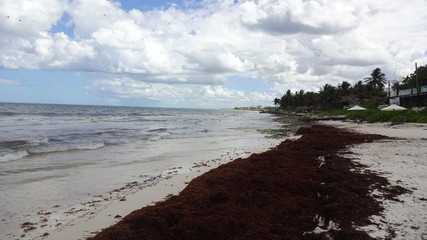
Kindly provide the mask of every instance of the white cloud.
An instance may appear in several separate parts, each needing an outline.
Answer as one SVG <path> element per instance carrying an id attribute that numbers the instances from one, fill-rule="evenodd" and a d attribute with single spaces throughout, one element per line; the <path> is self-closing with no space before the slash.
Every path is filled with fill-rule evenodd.
<path id="1" fill-rule="evenodd" d="M 74 27 L 74 33 L 77 39 L 84 39 L 91 38 L 92 34 L 102 28 L 108 28 L 117 22 L 125 20 L 129 18 L 126 12 L 120 8 L 120 4 L 117 2 L 105 0 L 73 0 L 70 4 L 69 10 L 66 12 L 71 16 Z"/>
<path id="2" fill-rule="evenodd" d="M 157 91 L 182 97 L 189 92 L 194 95 L 197 86 L 206 91 L 200 93 L 211 95 L 209 89 L 219 96 L 225 97 L 232 91 L 221 87 L 230 76 L 258 78 L 270 83 L 274 94 L 286 89 L 316 90 L 327 82 L 334 84 L 344 80 L 352 82 L 362 79 L 376 67 L 380 67 L 390 79 L 398 65 L 397 72 L 405 75 L 413 71 L 413 63 L 426 64 L 427 14 L 427 3 L 423 0 L 414 0 L 403 5 L 400 0 L 380 1 L 357 0 L 345 1 L 319 0 L 315 1 L 295 0 L 241 0 L 236 3 L 232 0 L 223 1 L 207 0 L 199 2 L 186 1 L 186 5 L 198 7 L 189 9 L 173 6 L 167 9 L 157 9 L 146 11 L 134 9 L 127 12 L 121 8 L 119 2 L 103 0 L 22 0 L 0 2 L 0 17 L 6 20 L 0 22 L 0 67 L 8 69 L 28 69 L 67 70 L 110 73 L 122 81 L 120 91 L 109 91 L 124 97 L 134 97 L 143 96 L 152 99 L 160 99 L 151 95 Z M 51 32 L 52 28 L 65 13 L 69 16 L 69 23 L 73 28 L 74 36 Z M 89 87 L 99 89 L 103 83 L 106 90 L 117 86 L 108 81 L 98 81 Z M 131 84 L 136 85 L 140 92 L 136 93 L 130 90 Z M 246 101 L 250 103 L 252 94 L 245 93 Z M 261 99 L 267 95 L 255 93 Z M 232 92 L 232 96 L 238 96 L 237 92 Z"/>
<path id="3" fill-rule="evenodd" d="M 124 77 L 126 78 L 116 78 L 100 79 L 92 81 L 90 85 L 86 87 L 86 91 L 93 93 L 115 96 L 122 99 L 133 98 L 137 98 L 146 99 L 159 102 L 165 105 L 171 104 L 179 106 L 196 107 L 225 107 L 246 106 L 260 104 L 271 105 L 271 99 L 274 99 L 275 95 L 270 93 L 260 92 L 255 92 L 248 94 L 242 91 L 225 88 L 221 86 L 190 84 L 184 84 L 148 83 L 139 81 Z"/>
<path id="4" fill-rule="evenodd" d="M 75 41 L 71 39 L 63 33 L 50 34 L 46 32 L 40 32 L 38 37 L 35 41 L 30 41 L 27 39 L 12 37 L 10 39 L 13 43 L 15 48 L 11 48 L 10 44 L 6 45 L 4 44 L 0 46 L 1 53 L 4 53 L 4 57 L 0 58 L 0 63 L 4 68 L 15 69 L 26 69 L 73 70 L 82 71 L 86 70 L 88 66 L 86 61 L 89 61 L 95 57 L 97 53 L 95 52 L 90 40 Z"/>
<path id="5" fill-rule="evenodd" d="M 0 24 L 0 31 L 7 36 L 18 36 L 29 39 L 36 37 L 40 31 L 47 31 L 60 19 L 67 7 L 67 2 L 62 0 L 45 0 L 41 1 L 25 0 L 17 0 L 13 1 L 0 1 L 0 15 L 1 19 Z"/>
<path id="6" fill-rule="evenodd" d="M 268 0 L 256 2 L 250 1 L 245 1 L 244 6 L 244 11 L 249 14 L 250 18 L 244 17 L 243 22 L 252 27 L 275 34 L 292 34 L 296 33 L 319 34 L 325 33 L 327 34 L 340 32 L 355 27 L 357 23 L 356 9 L 352 5 L 338 1 L 327 1 L 323 0 L 315 1 L 287 1 Z"/>

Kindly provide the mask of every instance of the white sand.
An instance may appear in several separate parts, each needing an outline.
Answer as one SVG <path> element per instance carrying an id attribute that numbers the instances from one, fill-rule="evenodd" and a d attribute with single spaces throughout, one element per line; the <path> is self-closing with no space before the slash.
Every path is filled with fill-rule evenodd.
<path id="1" fill-rule="evenodd" d="M 148 187 L 141 190 L 134 194 L 127 196 L 125 201 L 118 201 L 114 202 L 94 217 L 90 219 L 82 219 L 79 223 L 65 228 L 61 231 L 51 233 L 47 239 L 58 240 L 56 239 L 69 240 L 84 239 L 105 228 L 117 222 L 133 211 L 149 205 L 153 205 L 154 203 L 167 198 L 168 195 L 176 195 L 183 190 L 189 181 L 209 170 L 209 167 L 204 167 L 195 171 L 176 175 L 169 179 L 161 181 L 161 182 L 154 186 Z"/>
<path id="2" fill-rule="evenodd" d="M 391 140 L 383 140 L 372 143 L 362 144 L 354 146 L 349 149 L 352 154 L 345 156 L 357 159 L 355 160 L 369 167 L 369 169 L 377 172 L 388 179 L 391 184 L 403 187 L 412 191 L 411 193 L 401 195 L 397 201 L 384 200 L 378 192 L 371 192 L 382 203 L 385 209 L 381 216 L 374 216 L 372 220 L 376 225 L 357 227 L 369 233 L 373 237 L 379 239 L 402 239 L 422 240 L 427 239 L 427 124 L 405 124 L 394 128 L 386 127 L 386 124 L 354 124 L 346 122 L 330 121 L 322 121 L 321 123 L 337 127 L 351 129 L 359 132 L 371 134 L 377 134 L 399 138 Z"/>

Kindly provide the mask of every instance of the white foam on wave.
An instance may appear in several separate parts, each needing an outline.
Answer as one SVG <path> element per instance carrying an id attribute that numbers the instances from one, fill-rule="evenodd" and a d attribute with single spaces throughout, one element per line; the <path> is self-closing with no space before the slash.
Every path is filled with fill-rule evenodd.
<path id="1" fill-rule="evenodd" d="M 78 146 L 74 149 L 79 150 L 93 150 L 101 148 L 105 146 L 104 142 L 99 142 L 101 143 L 94 143 Z"/>
<path id="2" fill-rule="evenodd" d="M 26 157 L 30 155 L 31 154 L 42 154 L 58 152 L 62 152 L 76 150 L 94 150 L 99 149 L 105 146 L 106 145 L 102 142 L 97 142 L 99 143 L 92 143 L 73 145 L 52 145 L 40 147 L 39 146 L 35 147 L 31 147 L 27 149 L 17 151 L 0 153 L 0 162 L 6 162 L 18 160 Z"/>
<path id="3" fill-rule="evenodd" d="M 27 151 L 26 150 L 22 150 L 20 151 L 12 152 L 4 154 L 5 155 L 0 155 L 0 162 L 7 162 L 21 159 L 29 155 Z"/>
<path id="4" fill-rule="evenodd" d="M 63 144 L 65 145 L 59 144 L 54 144 L 42 147 L 40 147 L 28 149 L 28 152 L 32 154 L 40 154 L 47 153 L 60 152 L 76 150 L 95 150 L 101 148 L 105 146 L 104 142 L 95 142 L 95 143 L 75 144 Z"/>

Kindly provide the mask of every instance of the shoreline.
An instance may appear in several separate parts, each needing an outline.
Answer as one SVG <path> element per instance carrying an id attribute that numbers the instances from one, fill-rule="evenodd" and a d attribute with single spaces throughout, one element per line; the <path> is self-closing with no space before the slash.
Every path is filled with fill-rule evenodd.
<path id="1" fill-rule="evenodd" d="M 116 223 L 124 217 L 136 209 L 152 205 L 157 202 L 164 200 L 173 195 L 179 194 L 192 179 L 208 171 L 211 167 L 202 166 L 196 171 L 178 174 L 162 180 L 153 186 L 146 187 L 132 194 L 128 195 L 122 200 L 112 202 L 109 206 L 98 213 L 93 217 L 89 219 L 81 219 L 78 223 L 66 227 L 62 230 L 50 233 L 46 239 L 65 239 L 85 239 L 93 235 L 103 229 Z"/>
<path id="2" fill-rule="evenodd" d="M 310 239 L 314 237 L 354 238 L 375 239 L 368 235 L 369 229 L 362 228 L 372 225 L 371 217 L 382 213 L 385 208 L 372 194 L 373 190 L 380 193 L 386 199 L 391 202 L 408 193 L 407 189 L 390 183 L 387 179 L 372 171 L 361 171 L 367 167 L 342 153 L 350 146 L 357 146 L 361 144 L 368 144 L 381 139 L 390 139 L 384 136 L 361 134 L 333 127 L 319 125 L 311 128 L 301 128 L 298 132 L 303 135 L 296 141 L 285 141 L 276 148 L 260 154 L 255 154 L 245 159 L 238 159 L 214 169 L 196 178 L 178 195 L 157 203 L 153 206 L 136 210 L 116 224 L 96 235 L 93 239 L 120 239 L 120 236 L 133 240 L 143 235 L 147 239 L 256 239 L 263 238 L 274 239 L 281 236 L 303 239 Z M 385 232 L 390 236 L 392 232 Z"/>
<path id="3" fill-rule="evenodd" d="M 265 137 L 273 129 L 280 128 L 280 124 L 273 121 L 276 116 L 230 111 L 210 111 L 196 112 L 184 110 L 165 115 L 160 111 L 143 114 L 130 114 L 126 121 L 118 123 L 111 120 L 85 124 L 75 123 L 73 115 L 66 115 L 74 124 L 61 124 L 52 126 L 60 136 L 75 136 L 74 132 L 85 132 L 86 127 L 94 130 L 88 131 L 88 138 L 95 140 L 121 142 L 94 150 L 70 150 L 30 156 L 22 160 L 13 161 L 2 164 L 2 200 L 0 232 L 0 239 L 43 239 L 57 231 L 93 217 L 113 202 L 126 199 L 126 196 L 176 174 L 195 170 L 204 165 L 210 165 L 212 161 L 224 163 L 236 158 L 249 156 L 253 148 L 261 148 L 261 152 L 278 144 L 280 140 Z M 123 109 L 119 109 L 111 115 L 124 116 Z M 39 138 L 30 134 L 25 143 Z M 62 116 L 61 113 L 51 112 L 57 116 Z M 56 118 L 52 118 L 49 122 L 54 123 Z M 27 136 L 24 130 L 20 135 Z M 81 141 L 87 141 L 82 136 Z M 111 125 L 112 129 L 106 128 Z"/>
<path id="4" fill-rule="evenodd" d="M 230 150 L 223 154 L 219 157 L 217 153 L 198 156 L 197 159 L 206 159 L 199 162 L 195 161 L 194 165 L 190 168 L 186 170 L 181 167 L 170 169 L 160 176 L 156 182 L 150 185 L 126 195 L 112 202 L 105 208 L 93 215 L 85 215 L 69 225 L 67 225 L 60 229 L 36 238 L 37 239 L 55 240 L 57 239 L 66 240 L 85 239 L 90 237 L 102 230 L 116 223 L 136 209 L 149 206 L 178 194 L 188 185 L 191 180 L 207 172 L 231 161 L 235 159 L 266 151 L 278 144 L 281 140 L 273 138 L 269 140 L 267 139 L 263 140 L 261 145 L 249 147 L 243 147 L 239 149 Z M 294 138 L 289 136 L 289 139 Z"/>

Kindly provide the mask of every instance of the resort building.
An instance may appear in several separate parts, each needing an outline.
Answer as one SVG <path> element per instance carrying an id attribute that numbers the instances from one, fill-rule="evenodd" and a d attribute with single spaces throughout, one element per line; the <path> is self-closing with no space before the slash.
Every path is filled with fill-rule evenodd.
<path id="1" fill-rule="evenodd" d="M 407 107 L 414 106 L 425 106 L 427 103 L 427 85 L 423 85 L 425 86 L 421 86 L 419 91 L 415 88 L 408 89 L 404 89 L 399 91 L 392 91 L 390 94 L 390 104 L 397 104 L 401 106 Z"/>

